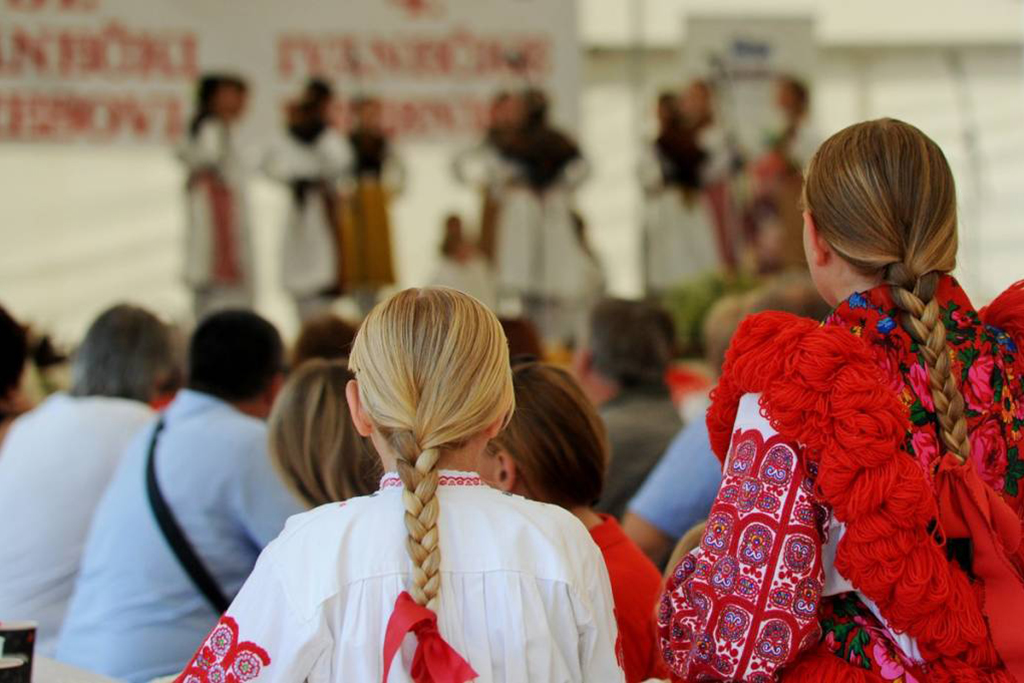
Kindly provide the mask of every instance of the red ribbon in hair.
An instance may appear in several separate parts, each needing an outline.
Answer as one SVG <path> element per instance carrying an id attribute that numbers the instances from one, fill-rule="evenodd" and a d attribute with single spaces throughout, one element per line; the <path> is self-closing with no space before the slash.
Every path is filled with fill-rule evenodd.
<path id="1" fill-rule="evenodd" d="M 432 611 L 416 603 L 408 592 L 403 591 L 398 597 L 387 627 L 383 651 L 384 663 L 384 672 L 382 683 L 387 683 L 391 664 L 407 633 L 414 632 L 418 641 L 412 663 L 410 674 L 414 683 L 464 683 L 479 676 L 466 661 L 440 635 L 437 625 L 437 615 Z"/>
<path id="2" fill-rule="evenodd" d="M 1020 619 L 1024 612 L 1024 581 L 1010 557 L 1016 554 L 1021 542 L 1021 520 L 1002 498 L 989 486 L 982 482 L 971 462 L 961 464 L 951 453 L 943 456 L 935 481 L 938 493 L 939 519 L 948 538 L 971 538 L 974 574 L 983 581 L 984 597 L 983 611 L 987 619 L 992 642 L 1008 672 L 1019 682 L 1024 683 L 1024 639 L 1020 635 Z"/>

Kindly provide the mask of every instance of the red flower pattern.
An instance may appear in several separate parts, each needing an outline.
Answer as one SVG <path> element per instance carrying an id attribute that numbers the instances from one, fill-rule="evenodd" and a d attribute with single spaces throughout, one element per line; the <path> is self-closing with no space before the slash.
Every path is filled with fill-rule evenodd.
<path id="1" fill-rule="evenodd" d="M 263 669 L 271 664 L 271 659 L 265 650 L 252 642 L 239 642 L 239 627 L 232 617 L 224 615 L 220 620 L 184 671 L 175 679 L 175 683 L 244 683 L 258 677 Z"/>

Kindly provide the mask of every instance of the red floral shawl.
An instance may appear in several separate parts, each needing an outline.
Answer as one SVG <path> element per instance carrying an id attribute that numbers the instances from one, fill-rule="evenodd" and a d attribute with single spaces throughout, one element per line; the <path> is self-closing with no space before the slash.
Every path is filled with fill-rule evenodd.
<path id="1" fill-rule="evenodd" d="M 823 326 L 787 314 L 767 313 L 747 319 L 736 336 L 708 417 L 709 431 L 719 458 L 727 452 L 739 400 L 744 393 L 759 392 L 775 429 L 805 445 L 803 458 L 818 466 L 817 494 L 848 527 L 836 559 L 837 569 L 877 604 L 891 626 L 914 637 L 930 666 L 931 681 L 1010 681 L 989 631 L 983 587 L 948 559 L 934 533 L 939 507 L 935 466 L 941 459 L 932 404 L 917 346 L 898 324 L 898 312 L 884 286 L 866 293 L 853 295 L 836 309 Z M 1011 334 L 985 324 L 985 320 L 1024 320 L 1024 295 L 1018 287 L 996 301 L 983 319 L 953 279 L 944 277 L 937 292 L 958 379 L 967 400 L 975 464 L 983 480 L 993 484 L 1020 515 L 1022 466 L 1019 459 L 1022 420 L 1018 407 L 1024 395 L 1022 366 Z"/>

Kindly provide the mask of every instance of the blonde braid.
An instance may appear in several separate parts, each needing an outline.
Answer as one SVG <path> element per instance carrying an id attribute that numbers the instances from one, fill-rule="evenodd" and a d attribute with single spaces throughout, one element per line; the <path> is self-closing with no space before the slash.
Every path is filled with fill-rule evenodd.
<path id="1" fill-rule="evenodd" d="M 395 431 L 387 437 L 396 455 L 397 471 L 404 485 L 403 502 L 405 509 L 405 524 L 408 532 L 407 550 L 413 564 L 413 579 L 410 592 L 417 603 L 436 611 L 439 591 L 440 545 L 437 525 L 440 507 L 437 492 L 439 478 L 437 467 L 440 451 L 437 447 L 420 450 L 412 433 L 408 431 Z"/>
<path id="2" fill-rule="evenodd" d="M 894 263 L 886 268 L 885 281 L 891 285 L 891 291 L 894 302 L 903 312 L 903 327 L 918 344 L 926 362 L 931 392 L 940 428 L 940 436 L 948 449 L 962 464 L 970 461 L 971 449 L 965 414 L 965 402 L 952 371 L 945 326 L 941 319 L 935 294 L 939 281 L 939 273 L 933 271 L 916 278 L 904 263 Z"/>

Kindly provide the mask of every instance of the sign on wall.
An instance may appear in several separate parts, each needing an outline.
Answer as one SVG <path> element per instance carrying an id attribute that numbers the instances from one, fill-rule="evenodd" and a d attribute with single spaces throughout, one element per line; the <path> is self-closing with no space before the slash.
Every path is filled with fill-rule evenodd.
<path id="1" fill-rule="evenodd" d="M 569 0 L 169 0 L 0 0 L 0 141 L 77 143 L 166 144 L 180 138 L 190 116 L 195 79 L 207 70 L 240 73 L 250 84 L 250 108 L 242 135 L 262 136 L 281 125 L 284 106 L 312 75 L 331 80 L 339 95 L 336 116 L 345 126 L 352 97 L 369 94 L 382 98 L 386 125 L 397 134 L 414 138 L 443 138 L 472 134 L 485 124 L 490 98 L 499 89 L 531 83 L 553 92 L 554 117 L 563 125 L 573 127 L 577 122 L 579 56 L 574 3 Z"/>
<path id="2" fill-rule="evenodd" d="M 781 75 L 792 76 L 808 82 L 812 81 L 818 57 L 814 18 L 798 16 L 752 16 L 690 13 L 685 28 L 684 69 L 690 76 L 708 79 L 715 85 L 721 122 L 731 129 L 741 146 L 748 151 L 755 151 L 763 146 L 766 131 L 777 128 L 779 123 L 772 118 L 777 114 L 773 104 L 775 79 Z"/>

